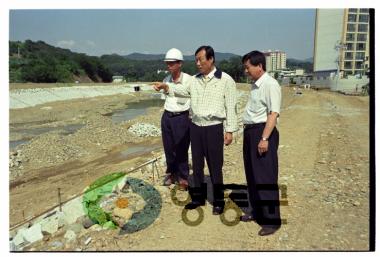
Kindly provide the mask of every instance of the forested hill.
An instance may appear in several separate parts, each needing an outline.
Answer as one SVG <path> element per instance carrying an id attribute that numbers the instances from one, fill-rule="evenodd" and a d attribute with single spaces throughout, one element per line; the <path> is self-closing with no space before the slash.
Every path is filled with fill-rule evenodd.
<path id="1" fill-rule="evenodd" d="M 108 82 L 112 81 L 112 72 L 104 66 L 99 57 L 95 57 L 84 54 L 71 52 L 70 50 L 60 48 L 49 45 L 42 41 L 33 42 L 29 39 L 24 42 L 16 41 L 9 41 L 9 70 L 10 82 L 28 82 L 43 83 L 66 82 L 72 82 L 76 81 L 85 82 Z"/>
<path id="2" fill-rule="evenodd" d="M 163 61 L 164 55 L 152 55 L 135 53 L 127 56 L 121 56 L 116 54 L 106 55 L 102 55 L 101 57 L 91 56 L 81 53 L 76 53 L 69 50 L 56 47 L 49 45 L 42 41 L 33 42 L 29 39 L 24 42 L 16 41 L 9 41 L 9 75 L 11 83 L 18 82 L 52 83 L 59 82 L 67 83 L 76 81 L 83 82 L 111 82 L 113 75 L 123 76 L 127 82 L 141 81 L 145 82 L 156 81 L 160 81 L 167 75 L 165 72 L 166 66 Z M 216 66 L 233 77 L 236 82 L 245 82 L 246 80 L 240 56 L 228 53 L 220 53 L 216 52 Z M 287 67 L 292 69 L 303 68 L 308 72 L 312 72 L 312 63 L 293 59 L 287 59 Z M 185 56 L 185 60 L 182 67 L 182 71 L 192 75 L 198 72 L 192 56 Z"/>
<path id="3" fill-rule="evenodd" d="M 158 60 L 162 61 L 164 59 L 165 55 L 166 54 L 147 54 L 137 53 L 133 53 L 128 55 L 122 56 L 126 58 L 126 59 L 135 60 Z M 234 57 L 239 57 L 238 55 L 230 53 L 225 53 L 215 52 L 215 57 L 216 61 L 220 61 L 227 60 L 227 61 Z M 185 55 L 183 56 L 185 61 L 195 61 L 195 56 L 193 55 Z"/>
<path id="4" fill-rule="evenodd" d="M 292 69 L 303 69 L 308 73 L 312 73 L 313 71 L 313 58 L 309 58 L 305 60 L 300 60 L 289 58 L 287 60 L 287 68 Z"/>

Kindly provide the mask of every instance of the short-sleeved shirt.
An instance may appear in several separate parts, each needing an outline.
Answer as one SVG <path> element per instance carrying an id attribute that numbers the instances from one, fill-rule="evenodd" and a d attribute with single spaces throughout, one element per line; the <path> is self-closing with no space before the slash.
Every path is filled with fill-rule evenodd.
<path id="1" fill-rule="evenodd" d="M 190 106 L 190 96 L 177 96 L 166 94 L 165 104 L 164 105 L 164 109 L 171 112 L 181 112 L 189 110 Z M 181 72 L 179 80 L 176 82 L 174 82 L 172 76 L 170 75 L 166 77 L 163 81 L 165 83 L 173 83 L 177 85 L 175 86 L 182 87 L 188 87 L 191 82 L 192 78 L 189 74 Z"/>
<path id="2" fill-rule="evenodd" d="M 267 73 L 265 72 L 258 80 L 253 83 L 243 117 L 243 124 L 249 124 L 264 123 L 267 121 L 267 117 L 269 113 L 274 112 L 280 114 L 281 100 L 281 88 L 278 82 Z"/>

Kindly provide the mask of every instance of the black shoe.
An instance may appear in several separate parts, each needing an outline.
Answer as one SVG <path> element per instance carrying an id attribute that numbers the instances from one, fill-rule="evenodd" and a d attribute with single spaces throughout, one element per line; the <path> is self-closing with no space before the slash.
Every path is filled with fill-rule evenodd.
<path id="1" fill-rule="evenodd" d="M 164 178 L 163 185 L 164 186 L 170 186 L 171 184 L 175 184 L 175 180 L 173 175 L 169 174 Z"/>
<path id="2" fill-rule="evenodd" d="M 281 227 L 274 227 L 276 228 L 270 227 L 263 227 L 258 233 L 259 236 L 265 236 L 273 234 Z"/>
<path id="3" fill-rule="evenodd" d="M 198 208 L 200 206 L 202 206 L 206 204 L 198 201 L 193 201 L 185 205 L 185 209 L 189 209 L 190 210 Z"/>
<path id="4" fill-rule="evenodd" d="M 240 216 L 240 221 L 247 222 L 252 221 L 256 221 L 256 220 L 253 216 L 252 214 L 245 214 L 242 216 Z"/>
<path id="5" fill-rule="evenodd" d="M 219 215 L 223 213 L 224 209 L 224 207 L 222 206 L 213 206 L 212 214 L 215 215 Z"/>

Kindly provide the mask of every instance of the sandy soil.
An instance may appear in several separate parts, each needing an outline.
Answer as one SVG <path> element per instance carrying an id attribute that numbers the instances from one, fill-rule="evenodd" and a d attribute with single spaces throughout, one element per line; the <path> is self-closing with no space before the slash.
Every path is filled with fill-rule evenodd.
<path id="1" fill-rule="evenodd" d="M 369 97 L 347 96 L 327 91 L 304 90 L 302 95 L 295 95 L 292 88 L 283 87 L 283 102 L 279 128 L 280 136 L 279 161 L 280 177 L 278 182 L 286 188 L 281 199 L 289 204 L 281 209 L 282 217 L 286 222 L 278 232 L 267 238 L 256 235 L 260 228 L 256 223 L 239 223 L 233 226 L 224 225 L 219 216 L 212 215 L 210 203 L 203 207 L 204 215 L 203 221 L 197 226 L 185 225 L 182 216 L 183 207 L 172 203 L 169 189 L 160 186 L 164 171 L 160 170 L 160 180 L 153 180 L 152 174 L 143 170 L 132 175 L 143 178 L 157 187 L 161 194 L 163 201 L 160 217 L 149 227 L 133 234 L 119 235 L 118 230 L 87 231 L 78 236 L 75 242 L 67 243 L 60 249 L 54 250 L 113 251 L 168 250 L 172 251 L 195 250 L 227 250 L 250 251 L 273 250 L 369 250 Z M 148 114 L 123 125 L 116 125 L 103 115 L 122 108 L 134 98 L 119 96 L 99 97 L 83 101 L 79 100 L 53 103 L 26 109 L 10 111 L 10 126 L 39 126 L 43 123 L 60 124 L 70 124 L 79 120 L 87 125 L 69 137 L 49 133 L 32 140 L 33 148 L 20 148 L 28 161 L 23 162 L 23 172 L 10 168 L 11 173 L 17 172 L 10 182 L 10 223 L 15 224 L 48 208 L 57 203 L 57 187 L 61 188 L 64 200 L 80 192 L 96 179 L 111 172 L 126 170 L 163 153 L 160 137 L 137 139 L 126 132 L 129 125 L 138 121 L 159 124 L 162 108 L 152 108 Z M 242 135 L 235 135 L 234 143 L 225 148 L 225 163 L 223 169 L 226 183 L 245 184 L 242 156 Z M 120 153 L 132 146 L 145 146 L 142 151 L 127 157 Z M 27 250 L 52 250 L 45 241 L 30 246 Z M 58 233 L 46 240 L 63 240 L 63 234 Z M 236 215 L 233 210 L 228 210 L 225 215 L 231 219 Z M 188 212 L 189 219 L 196 219 L 196 212 Z M 50 161 L 56 153 L 65 157 Z M 93 239 L 87 246 L 83 243 L 88 236 Z M 239 85 L 242 90 L 250 87 Z M 186 192 L 178 197 L 187 197 Z M 137 98 L 145 97 L 142 93 Z M 49 152 L 55 152 L 50 157 Z"/>

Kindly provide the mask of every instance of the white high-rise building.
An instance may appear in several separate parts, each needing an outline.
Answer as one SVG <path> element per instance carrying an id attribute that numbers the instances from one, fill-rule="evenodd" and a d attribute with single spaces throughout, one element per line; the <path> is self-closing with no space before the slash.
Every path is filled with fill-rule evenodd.
<path id="1" fill-rule="evenodd" d="M 272 51 L 273 50 L 269 50 L 263 52 L 266 57 L 266 70 L 269 72 L 273 71 L 286 69 L 286 53 L 282 51 L 278 50 Z"/>
<path id="2" fill-rule="evenodd" d="M 316 13 L 314 45 L 314 71 L 317 76 L 327 77 L 337 73 L 338 70 L 341 77 L 347 75 L 355 75 L 359 74 L 364 75 L 369 68 L 369 9 L 361 8 L 350 8 L 348 9 L 317 9 Z"/>

